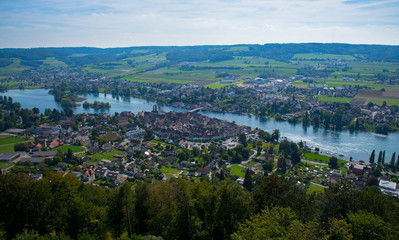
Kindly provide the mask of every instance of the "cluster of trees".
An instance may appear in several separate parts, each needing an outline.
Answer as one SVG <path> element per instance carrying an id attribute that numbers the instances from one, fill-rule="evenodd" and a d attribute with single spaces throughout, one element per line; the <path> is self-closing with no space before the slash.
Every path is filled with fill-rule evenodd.
<path id="1" fill-rule="evenodd" d="M 356 190 L 350 182 L 342 182 L 327 189 L 320 195 L 309 194 L 295 187 L 283 177 L 273 174 L 269 176 L 255 176 L 249 189 L 229 180 L 220 181 L 216 179 L 211 182 L 204 180 L 196 183 L 183 179 L 174 179 L 168 181 L 149 183 L 126 184 L 114 189 L 106 189 L 93 185 L 80 183 L 73 175 L 59 175 L 49 172 L 41 181 L 33 181 L 26 175 L 5 174 L 0 176 L 0 222 L 8 239 L 40 235 L 45 239 L 56 236 L 68 236 L 74 239 L 107 239 L 110 232 L 114 238 L 139 239 L 146 235 L 160 236 L 164 239 L 320 239 L 397 239 L 399 232 L 399 207 L 396 199 L 383 195 L 377 188 L 372 187 L 362 191 Z"/>
<path id="2" fill-rule="evenodd" d="M 112 108 L 111 107 L 111 106 L 109 102 L 106 102 L 94 101 L 92 104 L 86 101 L 83 104 L 83 108 L 88 109 L 88 108 L 92 108 L 96 110 L 102 109 L 101 110 Z"/>
<path id="3" fill-rule="evenodd" d="M 372 165 L 377 165 L 377 170 L 382 170 L 383 167 L 390 169 L 394 171 L 399 171 L 399 153 L 397 157 L 396 159 L 396 152 L 395 152 L 391 155 L 390 160 L 387 155 L 387 160 L 386 162 L 385 150 L 383 151 L 379 151 L 378 157 L 376 162 L 376 157 L 375 150 L 373 150 L 370 155 L 369 159 L 369 163 L 374 164 Z M 389 159 L 389 163 L 388 161 Z"/>

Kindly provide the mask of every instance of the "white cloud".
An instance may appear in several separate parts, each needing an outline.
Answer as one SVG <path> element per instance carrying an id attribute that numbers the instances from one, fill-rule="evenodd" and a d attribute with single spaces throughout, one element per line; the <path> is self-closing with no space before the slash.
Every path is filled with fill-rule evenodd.
<path id="1" fill-rule="evenodd" d="M 129 0 L 102 1 L 49 1 L 45 0 L 27 1 L 25 5 L 20 0 L 0 2 L 0 36 L 0 47 L 74 46 L 93 46 L 104 47 L 154 45 L 187 45 L 220 44 L 286 42 L 337 42 L 362 43 L 399 44 L 399 4 L 395 1 L 370 1 L 348 4 L 343 0 L 304 0 L 294 1 L 288 0 L 270 1 L 251 0 L 247 1 L 195 0 L 188 1 L 164 0 L 128 1 Z"/>

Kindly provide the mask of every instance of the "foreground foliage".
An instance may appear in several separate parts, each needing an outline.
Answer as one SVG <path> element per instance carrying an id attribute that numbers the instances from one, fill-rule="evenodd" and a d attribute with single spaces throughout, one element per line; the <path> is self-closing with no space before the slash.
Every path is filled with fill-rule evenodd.
<path id="1" fill-rule="evenodd" d="M 114 189 L 106 189 L 93 185 L 81 183 L 70 174 L 62 175 L 49 173 L 41 181 L 33 181 L 28 176 L 12 174 L 0 175 L 0 225 L 6 239 L 108 239 L 111 234 L 114 238 L 131 239 L 291 239 L 397 239 L 399 235 L 399 207 L 396 199 L 382 195 L 378 188 L 369 188 L 363 191 L 356 190 L 350 182 L 342 182 L 327 189 L 321 195 L 309 194 L 292 186 L 286 179 L 275 174 L 267 177 L 257 175 L 251 192 L 236 183 L 229 180 L 221 181 L 217 180 L 194 183 L 184 179 L 174 179 L 167 181 L 132 185 L 126 184 Z"/>

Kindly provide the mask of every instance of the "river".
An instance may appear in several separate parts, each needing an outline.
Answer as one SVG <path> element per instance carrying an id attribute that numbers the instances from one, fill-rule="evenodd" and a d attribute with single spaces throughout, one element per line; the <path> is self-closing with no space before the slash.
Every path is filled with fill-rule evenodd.
<path id="1" fill-rule="evenodd" d="M 369 132 L 357 132 L 351 133 L 346 130 L 341 131 L 327 130 L 321 128 L 317 129 L 311 127 L 305 128 L 300 124 L 293 124 L 283 121 L 277 121 L 270 119 L 252 116 L 224 113 L 200 112 L 202 114 L 207 116 L 230 121 L 234 121 L 240 125 L 244 125 L 265 130 L 271 132 L 275 129 L 279 129 L 282 136 L 287 137 L 287 139 L 297 142 L 301 140 L 311 147 L 319 147 L 323 153 L 338 154 L 345 155 L 341 158 L 348 160 L 351 155 L 354 160 L 361 160 L 368 161 L 371 151 L 376 149 L 376 159 L 380 150 L 386 150 L 385 162 L 390 162 L 392 153 L 399 152 L 399 133 L 390 134 L 386 136 Z M 138 98 L 130 98 L 126 99 L 118 98 L 114 98 L 110 95 L 98 94 L 100 95 L 81 95 L 91 103 L 98 101 L 109 102 L 112 107 L 108 110 L 103 111 L 87 110 L 80 106 L 74 109 L 74 113 L 99 113 L 104 112 L 112 114 L 116 112 L 130 111 L 136 114 L 142 110 L 151 111 L 156 102 L 153 102 Z M 11 90 L 0 95 L 12 97 L 14 102 L 20 102 L 22 107 L 31 109 L 37 107 L 43 113 L 46 108 L 62 110 L 62 107 L 54 101 L 54 97 L 48 94 L 48 90 L 44 89 L 27 89 L 23 90 Z M 163 111 L 174 111 L 178 112 L 187 111 L 185 109 L 163 106 Z"/>

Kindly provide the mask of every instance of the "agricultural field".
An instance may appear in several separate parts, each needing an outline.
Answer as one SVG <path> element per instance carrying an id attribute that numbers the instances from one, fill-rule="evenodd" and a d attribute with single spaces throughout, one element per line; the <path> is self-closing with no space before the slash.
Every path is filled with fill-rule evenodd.
<path id="1" fill-rule="evenodd" d="M 386 91 L 376 90 L 360 90 L 356 96 L 355 95 L 355 99 L 362 99 L 366 101 L 367 102 L 371 102 L 378 105 L 382 105 L 385 101 L 387 106 L 392 106 L 394 105 L 399 106 L 399 90 L 394 89 L 390 89 Z"/>
<path id="2" fill-rule="evenodd" d="M 0 152 L 15 152 L 14 149 L 14 145 L 16 144 L 9 144 L 7 145 L 0 145 Z"/>
<path id="3" fill-rule="evenodd" d="M 0 145 L 4 145 L 27 141 L 23 138 L 13 136 L 9 135 L 0 135 Z"/>
<path id="4" fill-rule="evenodd" d="M 351 60 L 355 60 L 356 58 L 350 55 L 338 55 L 334 54 L 310 53 L 306 53 L 302 54 L 295 54 L 292 59 L 296 60 L 301 59 L 307 60 L 316 59 L 321 59 L 325 60 L 330 59 L 334 59 Z"/>

